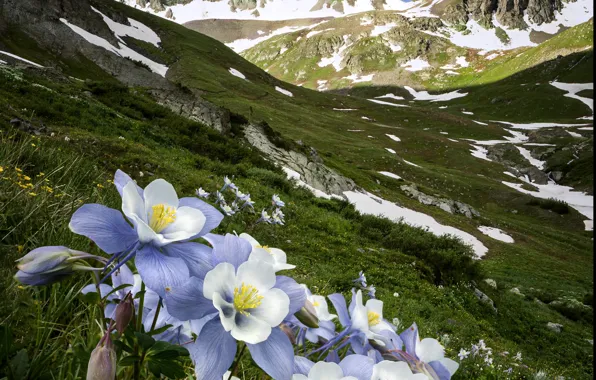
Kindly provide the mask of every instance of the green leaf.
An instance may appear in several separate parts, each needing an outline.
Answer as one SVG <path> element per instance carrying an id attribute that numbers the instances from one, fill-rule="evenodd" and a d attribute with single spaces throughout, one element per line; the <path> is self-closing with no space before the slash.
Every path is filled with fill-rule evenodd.
<path id="1" fill-rule="evenodd" d="M 129 353 L 133 353 L 133 349 L 125 343 L 121 341 L 117 340 L 116 340 L 112 342 L 114 343 L 113 344 L 122 351 Z"/>
<path id="2" fill-rule="evenodd" d="M 151 355 L 147 358 L 151 358 L 151 360 L 163 360 L 174 359 L 180 356 L 178 351 L 174 350 L 164 350 L 156 352 L 151 353 Z"/>
<path id="3" fill-rule="evenodd" d="M 155 340 L 150 336 L 146 334 L 139 332 L 135 332 L 135 335 L 140 345 L 144 350 L 148 350 L 149 349 L 155 344 Z"/>
<path id="4" fill-rule="evenodd" d="M 131 366 L 133 365 L 140 360 L 140 356 L 136 355 L 130 355 L 124 357 L 119 361 L 119 365 L 122 366 Z"/>
<path id="5" fill-rule="evenodd" d="M 151 355 L 152 355 L 157 352 L 164 351 L 176 351 L 179 357 L 180 356 L 189 356 L 189 353 L 187 349 L 183 347 L 178 345 L 174 345 L 164 341 L 157 341 L 155 345 L 151 348 Z"/>
<path id="6" fill-rule="evenodd" d="M 157 377 L 163 375 L 171 379 L 185 378 L 186 374 L 185 374 L 183 366 L 179 362 L 172 360 L 153 360 L 148 362 L 148 367 L 151 372 Z"/>
<path id="7" fill-rule="evenodd" d="M 146 291 L 139 291 L 134 297 L 134 299 L 140 299 L 141 296 L 145 294 Z"/>
<path id="8" fill-rule="evenodd" d="M 148 334 L 151 335 L 156 335 L 164 332 L 174 325 L 169 324 L 164 326 L 149 332 Z"/>
<path id="9" fill-rule="evenodd" d="M 82 294 L 80 295 L 81 299 L 86 303 L 93 304 L 98 304 L 100 301 L 100 295 L 96 292 L 88 292 L 90 293 Z"/>
<path id="10" fill-rule="evenodd" d="M 26 379 L 26 376 L 29 369 L 29 360 L 27 352 L 25 349 L 21 349 L 16 355 L 16 356 L 11 359 L 10 364 L 10 370 L 12 374 L 12 379 L 17 380 Z"/>

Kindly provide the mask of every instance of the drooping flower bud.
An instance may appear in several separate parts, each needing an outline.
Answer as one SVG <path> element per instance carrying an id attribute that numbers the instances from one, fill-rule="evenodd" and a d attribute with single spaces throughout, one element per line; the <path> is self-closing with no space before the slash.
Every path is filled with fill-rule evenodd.
<path id="1" fill-rule="evenodd" d="M 292 329 L 285 324 L 281 323 L 279 327 L 281 331 L 285 333 L 288 337 L 293 345 L 297 344 L 296 343 L 296 337 Z"/>
<path id="2" fill-rule="evenodd" d="M 110 329 L 108 329 L 91 354 L 88 366 L 86 380 L 114 380 L 116 375 L 116 370 L 117 358 L 110 336 Z"/>
<path id="3" fill-rule="evenodd" d="M 134 308 L 134 302 L 131 293 L 129 292 L 124 299 L 120 302 L 116 308 L 115 313 L 115 325 L 118 332 L 122 334 L 131 321 L 133 316 Z"/>
<path id="4" fill-rule="evenodd" d="M 53 283 L 71 274 L 76 270 L 98 270 L 102 268 L 92 268 L 81 264 L 79 260 L 89 259 L 93 259 L 101 261 L 106 261 L 103 258 L 79 251 L 73 250 L 63 246 L 48 246 L 35 249 L 16 261 L 19 270 L 15 277 L 19 282 L 28 285 L 44 285 Z"/>
<path id="5" fill-rule="evenodd" d="M 314 307 L 310 301 L 306 300 L 304 305 L 299 311 L 295 313 L 295 317 L 301 322 L 308 327 L 313 328 L 319 328 L 319 322 L 316 311 Z"/>

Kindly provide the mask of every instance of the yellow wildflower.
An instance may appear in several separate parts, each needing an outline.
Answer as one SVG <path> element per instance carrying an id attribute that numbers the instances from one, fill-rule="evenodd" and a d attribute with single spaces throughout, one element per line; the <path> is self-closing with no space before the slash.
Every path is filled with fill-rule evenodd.
<path id="1" fill-rule="evenodd" d="M 1 174 L 4 170 L 4 169 L 1 165 L 0 167 L 0 172 Z"/>
<path id="2" fill-rule="evenodd" d="M 16 172 L 21 173 L 22 171 L 20 168 L 16 167 L 15 167 L 15 171 L 18 171 Z"/>
<path id="3" fill-rule="evenodd" d="M 23 252 L 24 248 L 24 246 L 22 245 L 18 245 L 17 248 L 17 250 L 19 254 Z"/>
<path id="4" fill-rule="evenodd" d="M 42 186 L 41 189 L 47 191 L 45 192 L 53 193 L 53 189 L 51 187 L 47 186 Z"/>
<path id="5" fill-rule="evenodd" d="M 101 189 L 101 188 L 105 188 L 104 187 L 103 185 L 98 183 L 97 186 L 97 187 Z"/>
<path id="6" fill-rule="evenodd" d="M 32 143 L 31 144 L 32 147 L 36 147 L 36 144 Z"/>
<path id="7" fill-rule="evenodd" d="M 45 173 L 41 172 L 37 175 L 37 177 L 41 177 L 45 175 Z"/>
<path id="8" fill-rule="evenodd" d="M 37 194 L 33 192 L 29 192 L 28 194 L 33 197 L 37 196 Z"/>
<path id="9" fill-rule="evenodd" d="M 31 179 L 29 176 L 25 175 L 24 174 L 23 179 L 26 181 L 30 181 Z"/>

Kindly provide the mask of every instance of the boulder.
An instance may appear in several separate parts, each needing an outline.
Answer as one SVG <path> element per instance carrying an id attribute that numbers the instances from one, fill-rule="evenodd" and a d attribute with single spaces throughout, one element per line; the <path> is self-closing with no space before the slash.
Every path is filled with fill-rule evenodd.
<path id="1" fill-rule="evenodd" d="M 556 323 L 550 322 L 547 323 L 547 328 L 552 331 L 558 333 L 560 333 L 563 326 L 564 325 Z"/>
<path id="2" fill-rule="evenodd" d="M 488 278 L 483 280 L 485 281 L 484 282 L 492 288 L 495 289 L 497 289 L 497 284 L 495 280 Z"/>
<path id="3" fill-rule="evenodd" d="M 525 297 L 523 296 L 526 296 L 522 293 L 521 292 L 517 287 L 510 289 L 510 292 L 519 296 Z"/>
<path id="4" fill-rule="evenodd" d="M 481 302 L 488 305 L 492 308 L 495 313 L 497 312 L 497 308 L 494 306 L 494 302 L 488 296 L 478 289 L 474 287 L 474 294 L 480 301 Z"/>

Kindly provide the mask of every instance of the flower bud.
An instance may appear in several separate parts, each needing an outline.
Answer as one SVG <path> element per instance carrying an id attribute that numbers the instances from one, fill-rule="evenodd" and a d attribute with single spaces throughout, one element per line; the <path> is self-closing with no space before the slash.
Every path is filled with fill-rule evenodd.
<path id="1" fill-rule="evenodd" d="M 117 356 L 110 338 L 110 331 L 108 330 L 91 354 L 88 366 L 86 380 L 114 380 L 116 375 Z"/>
<path id="2" fill-rule="evenodd" d="M 73 250 L 63 246 L 48 246 L 35 249 L 28 253 L 28 254 L 17 260 L 17 267 L 19 270 L 15 277 L 19 282 L 28 285 L 44 285 L 53 283 L 71 274 L 76 270 L 95 270 L 99 268 L 91 268 L 80 264 L 79 261 L 87 258 L 105 261 L 105 259 L 84 252 Z"/>
<path id="3" fill-rule="evenodd" d="M 314 307 L 310 301 L 306 300 L 304 305 L 299 311 L 295 313 L 295 317 L 302 323 L 308 327 L 313 328 L 319 328 L 319 322 L 316 311 Z"/>
<path id="4" fill-rule="evenodd" d="M 292 329 L 285 324 L 282 323 L 279 327 L 281 331 L 285 333 L 288 337 L 292 344 L 293 345 L 297 344 L 296 343 L 296 337 Z"/>
<path id="5" fill-rule="evenodd" d="M 133 315 L 134 308 L 134 304 L 130 293 L 128 293 L 126 297 L 117 305 L 115 312 L 115 323 L 117 331 L 122 334 L 132 319 Z"/>

